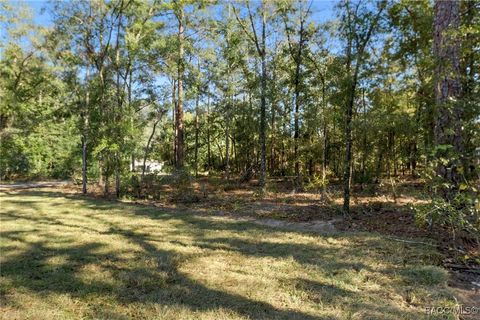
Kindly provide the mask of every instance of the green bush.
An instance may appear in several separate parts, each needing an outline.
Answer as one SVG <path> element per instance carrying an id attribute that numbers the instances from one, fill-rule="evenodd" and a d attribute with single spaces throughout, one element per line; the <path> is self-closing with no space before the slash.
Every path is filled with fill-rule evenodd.
<path id="1" fill-rule="evenodd" d="M 17 174 L 18 175 L 22 176 L 28 173 L 30 167 L 29 160 L 24 151 L 23 140 L 16 140 L 11 136 L 4 136 L 2 138 L 0 144 L 0 177 L 2 180 L 14 178 Z"/>
<path id="2" fill-rule="evenodd" d="M 173 201 L 185 203 L 194 203 L 200 201 L 200 198 L 195 192 L 192 185 L 193 179 L 188 169 L 186 167 L 185 169 L 177 171 L 172 174 L 172 181 L 175 188 L 173 194 Z"/>
<path id="3" fill-rule="evenodd" d="M 474 238 L 478 241 L 480 236 L 480 219 L 479 200 L 475 194 L 465 192 L 461 193 L 457 193 L 451 201 L 441 197 L 434 197 L 429 204 L 418 205 L 414 207 L 416 221 L 419 225 L 432 227 L 434 225 L 439 225 L 448 228 L 454 240 L 460 232 Z"/>
<path id="4" fill-rule="evenodd" d="M 323 187 L 328 185 L 328 179 L 324 179 L 326 180 L 324 182 L 322 175 L 319 175 L 315 174 L 309 181 L 307 185 L 305 186 L 305 190 L 310 191 L 320 191 Z"/>

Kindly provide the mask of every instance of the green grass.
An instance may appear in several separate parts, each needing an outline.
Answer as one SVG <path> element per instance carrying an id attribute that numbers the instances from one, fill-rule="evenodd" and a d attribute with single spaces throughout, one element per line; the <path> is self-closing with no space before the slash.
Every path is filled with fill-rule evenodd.
<path id="1" fill-rule="evenodd" d="M 441 258 L 432 248 L 392 241 L 373 234 L 345 234 L 317 235 L 269 228 L 225 218 L 204 216 L 172 210 L 118 203 L 41 190 L 25 190 L 16 192 L 1 193 L 1 262 L 0 317 L 4 319 L 334 319 L 425 319 L 429 317 L 424 311 L 425 306 L 452 306 L 454 299 L 446 286 L 447 274 L 443 269 L 433 266 Z"/>

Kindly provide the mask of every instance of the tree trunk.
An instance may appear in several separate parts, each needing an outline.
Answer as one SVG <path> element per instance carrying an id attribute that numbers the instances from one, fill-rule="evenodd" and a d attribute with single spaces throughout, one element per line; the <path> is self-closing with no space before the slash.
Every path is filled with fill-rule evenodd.
<path id="1" fill-rule="evenodd" d="M 322 111 L 323 133 L 323 142 L 322 165 L 322 197 L 325 198 L 326 196 L 326 180 L 327 160 L 327 146 L 328 142 L 327 135 L 326 109 L 327 108 L 326 97 L 325 78 L 322 74 Z"/>
<path id="2" fill-rule="evenodd" d="M 172 82 L 172 113 L 173 133 L 173 140 L 172 138 L 173 143 L 172 145 L 173 151 L 172 162 L 173 166 L 176 166 L 177 148 L 177 136 L 176 115 L 177 106 L 176 91 L 176 86 L 177 82 L 173 77 Z"/>
<path id="3" fill-rule="evenodd" d="M 128 77 L 129 81 L 128 79 L 127 97 L 128 107 L 131 113 L 132 109 L 132 85 L 133 79 L 132 74 L 133 76 L 133 71 L 131 67 L 129 68 Z M 135 147 L 132 151 L 131 158 L 131 171 L 134 172 L 135 170 L 135 156 L 136 158 L 135 151 Z M 134 132 L 134 116 L 131 116 L 130 118 L 131 124 L 131 132 Z"/>
<path id="4" fill-rule="evenodd" d="M 86 134 L 88 124 L 87 115 L 83 115 L 83 120 L 82 141 L 82 193 L 85 194 L 87 193 L 87 132 Z"/>
<path id="5" fill-rule="evenodd" d="M 271 139 L 270 143 L 271 147 L 270 154 L 270 174 L 272 177 L 275 173 L 276 156 L 275 149 L 275 144 L 276 142 L 275 137 L 276 131 L 275 127 L 276 107 L 276 94 L 274 94 L 271 105 Z M 276 86 L 276 65 L 274 64 L 272 68 L 273 75 L 272 84 L 274 86 Z"/>
<path id="6" fill-rule="evenodd" d="M 195 146 L 194 157 L 195 163 L 194 161 L 195 176 L 197 179 L 198 175 L 198 160 L 199 140 L 199 95 L 197 92 L 195 111 Z"/>
<path id="7" fill-rule="evenodd" d="M 381 179 L 382 167 L 383 155 L 384 151 L 383 148 L 380 147 L 378 150 L 378 154 L 376 170 L 376 177 L 375 182 L 378 183 L 379 183 Z M 381 139 L 380 142 L 381 143 L 382 143 Z"/>
<path id="8" fill-rule="evenodd" d="M 300 24 L 300 37 L 298 45 L 298 50 L 295 58 L 294 59 L 296 63 L 295 76 L 294 93 L 295 101 L 294 124 L 294 147 L 295 169 L 295 189 L 301 188 L 302 181 L 300 174 L 300 164 L 298 151 L 299 139 L 299 127 L 300 105 L 300 91 L 301 69 L 302 60 L 303 36 L 303 27 L 304 21 L 302 17 Z"/>
<path id="9" fill-rule="evenodd" d="M 411 157 L 410 162 L 411 175 L 414 176 L 415 176 L 415 172 L 417 159 L 417 146 L 416 142 L 413 142 L 412 145 Z"/>
<path id="10" fill-rule="evenodd" d="M 211 147 L 210 120 L 210 95 L 208 91 L 207 96 L 207 163 L 208 171 L 210 171 L 212 165 L 211 156 Z"/>
<path id="11" fill-rule="evenodd" d="M 344 197 L 343 210 L 345 215 L 348 215 L 350 211 L 350 190 L 351 174 L 352 152 L 352 125 L 353 109 L 360 68 L 363 63 L 365 49 L 386 5 L 386 0 L 378 3 L 379 7 L 377 13 L 370 22 L 366 35 L 359 39 L 359 35 L 356 30 L 357 18 L 358 20 L 357 12 L 350 12 L 349 3 L 346 1 L 347 11 L 347 26 L 349 31 L 354 33 L 348 34 L 347 55 L 347 66 L 348 86 L 346 91 L 347 97 L 345 112 L 345 148 L 344 171 L 343 177 L 344 191 Z M 351 71 L 354 51 L 355 53 L 355 67 L 353 75 Z M 355 50 L 353 50 L 353 45 L 355 45 Z M 354 15 L 353 19 L 350 14 Z M 355 37 L 356 41 L 352 41 Z"/>
<path id="12" fill-rule="evenodd" d="M 363 133 L 362 154 L 361 167 L 362 177 L 362 181 L 365 182 L 366 170 L 367 150 L 367 130 L 368 132 L 367 125 L 367 115 L 366 106 L 365 93 L 365 89 L 363 89 L 362 94 L 363 114 Z"/>
<path id="13" fill-rule="evenodd" d="M 122 130 L 120 124 L 123 113 L 123 101 L 120 82 L 120 43 L 121 31 L 123 8 L 123 0 L 122 0 L 120 5 L 120 9 L 117 20 L 116 40 L 115 51 L 115 59 L 116 79 L 116 83 L 117 107 L 114 113 L 114 120 L 116 124 L 114 129 L 116 132 L 118 141 L 120 145 L 123 140 L 123 132 L 118 131 Z M 114 153 L 115 179 L 115 192 L 116 198 L 120 198 L 120 178 L 121 166 L 120 168 L 122 162 L 120 158 L 121 156 L 117 150 Z"/>
<path id="14" fill-rule="evenodd" d="M 120 163 L 121 165 L 120 157 L 118 153 L 119 152 L 115 152 L 115 156 L 114 154 L 115 160 L 115 192 L 116 198 L 119 198 L 120 196 Z"/>
<path id="15" fill-rule="evenodd" d="M 438 160 L 436 171 L 438 175 L 444 178 L 456 191 L 461 178 L 456 163 L 463 153 L 462 126 L 462 107 L 457 101 L 461 96 L 460 42 L 458 36 L 451 33 L 457 32 L 460 26 L 460 1 L 435 1 L 434 36 L 433 51 L 436 59 L 435 78 L 435 101 L 437 110 L 435 120 L 435 128 L 434 133 L 436 146 L 449 146 L 452 148 L 450 152 L 447 150 L 436 153 L 438 157 L 444 157 L 448 159 L 447 163 Z M 452 190 L 443 190 L 443 196 L 449 199 Z"/>
<path id="16" fill-rule="evenodd" d="M 355 94 L 356 84 L 357 80 L 356 79 L 357 73 L 356 71 L 353 80 L 352 78 L 349 90 L 349 94 L 346 107 L 345 114 L 345 148 L 344 171 L 343 177 L 344 191 L 344 199 L 343 208 L 344 214 L 348 215 L 350 211 L 350 193 L 351 173 L 352 151 L 352 125 L 353 109 Z"/>
<path id="17" fill-rule="evenodd" d="M 105 170 L 104 177 L 104 196 L 107 197 L 109 196 L 109 175 Z"/>
<path id="18" fill-rule="evenodd" d="M 230 151 L 230 140 L 229 136 L 230 118 L 230 107 L 231 109 L 230 101 L 230 97 L 228 97 L 226 116 L 225 135 L 225 143 L 226 147 L 225 152 L 225 178 L 228 182 L 229 179 Z"/>
<path id="19" fill-rule="evenodd" d="M 82 193 L 85 194 L 87 193 L 87 158 L 88 128 L 88 114 L 89 104 L 90 98 L 88 85 L 89 77 L 89 69 L 87 66 L 86 75 L 86 86 L 85 109 L 82 118 L 82 126 L 83 124 L 82 133 Z"/>
<path id="20" fill-rule="evenodd" d="M 142 166 L 142 170 L 140 182 L 140 190 L 139 194 L 141 197 L 144 184 L 144 179 L 146 168 L 146 162 L 150 150 L 151 142 L 155 134 L 156 128 L 160 120 L 160 117 L 159 119 L 155 121 L 153 126 L 152 131 L 147 142 L 147 144 L 145 148 Z"/>
<path id="21" fill-rule="evenodd" d="M 236 137 L 232 137 L 232 145 L 233 153 L 235 160 L 235 166 L 236 172 L 239 172 L 240 170 L 239 157 L 238 159 L 237 148 L 235 138 Z"/>
<path id="22" fill-rule="evenodd" d="M 298 153 L 298 149 L 299 129 L 299 106 L 298 97 L 299 93 L 296 88 L 295 91 L 295 102 L 294 123 L 294 161 L 295 183 L 295 189 L 298 189 L 300 186 L 300 165 Z"/>
<path id="23" fill-rule="evenodd" d="M 261 152 L 259 185 L 263 193 L 265 191 L 266 179 L 266 113 L 266 76 L 267 78 L 266 69 L 266 25 L 265 8 L 265 4 L 262 0 L 262 41 L 261 64 L 261 99 L 260 122 L 260 135 L 259 133 Z"/>
<path id="24" fill-rule="evenodd" d="M 184 9 L 180 4 L 177 17 L 178 21 L 178 46 L 179 44 L 178 53 L 178 72 L 177 76 L 178 86 L 178 99 L 176 107 L 175 120 L 177 134 L 176 143 L 176 170 L 182 170 L 184 166 L 184 144 L 183 103 L 183 87 L 184 65 L 183 61 L 184 49 Z"/>
<path id="25" fill-rule="evenodd" d="M 224 163 L 223 152 L 223 151 L 220 144 L 219 144 L 218 140 L 214 141 L 216 142 L 218 150 L 220 157 L 220 164 Z"/>

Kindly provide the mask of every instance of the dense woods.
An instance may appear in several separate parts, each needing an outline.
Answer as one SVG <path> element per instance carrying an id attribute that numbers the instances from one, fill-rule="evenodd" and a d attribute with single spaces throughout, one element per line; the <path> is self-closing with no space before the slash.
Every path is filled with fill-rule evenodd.
<path id="1" fill-rule="evenodd" d="M 0 0 L 0 319 L 276 319 L 420 319 L 479 319 L 480 278 L 480 0 L 157 0 Z"/>
<path id="2" fill-rule="evenodd" d="M 352 186 L 380 183 L 394 184 L 398 177 L 422 178 L 426 183 L 433 204 L 417 212 L 421 218 L 431 219 L 432 205 L 438 213 L 438 222 L 453 218 L 464 226 L 478 226 L 478 197 L 480 142 L 479 129 L 480 100 L 479 87 L 480 4 L 476 1 L 340 1 L 336 3 L 309 1 L 116 1 L 53 1 L 44 7 L 50 23 L 39 23 L 27 7 L 1 1 L 2 38 L 0 72 L 1 163 L 0 172 L 2 179 L 69 178 L 82 185 L 84 194 L 93 186 L 101 186 L 105 195 L 152 197 L 151 181 L 171 173 L 178 188 L 201 176 L 222 176 L 226 183 L 257 181 L 260 195 L 266 192 L 270 178 L 286 178 L 295 192 L 312 185 L 325 194 L 327 185 L 343 184 L 343 213 L 349 215 Z M 162 163 L 161 175 L 152 172 L 146 165 L 152 162 Z"/>

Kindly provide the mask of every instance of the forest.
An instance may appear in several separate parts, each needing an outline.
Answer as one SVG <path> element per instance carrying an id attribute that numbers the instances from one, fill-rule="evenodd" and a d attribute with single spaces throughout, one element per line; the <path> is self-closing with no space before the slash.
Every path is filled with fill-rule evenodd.
<path id="1" fill-rule="evenodd" d="M 62 303 L 62 294 L 82 302 L 81 309 L 71 299 L 61 309 L 60 318 L 111 318 L 212 319 L 396 319 L 427 318 L 426 307 L 459 305 L 445 290 L 454 282 L 465 300 L 459 299 L 479 313 L 480 227 L 480 1 L 345 0 L 337 1 L 301 0 L 140 0 L 16 1 L 0 0 L 0 182 L 2 230 L 0 309 L 6 318 L 56 318 L 53 305 Z M 378 308 L 367 294 L 357 301 L 352 294 L 360 284 L 347 282 L 359 278 L 386 284 L 378 296 L 388 307 Z M 237 269 L 268 278 L 276 270 L 289 276 L 272 280 L 277 287 L 256 296 L 247 287 L 262 287 L 265 279 L 215 275 Z M 137 265 L 125 261 L 127 244 L 144 251 Z M 291 280 L 310 267 L 332 278 Z M 235 267 L 208 255 L 230 248 Z M 329 250 L 339 250 L 335 266 L 322 260 Z M 57 253 L 60 260 L 50 265 L 58 272 L 42 270 Z M 159 267 L 152 268 L 144 256 L 157 258 Z M 348 269 L 341 280 L 331 268 Z M 275 292 L 285 292 L 285 302 L 274 300 Z M 268 273 L 264 263 L 250 259 L 272 259 Z M 46 292 L 51 295 L 49 305 L 39 297 Z M 99 273 L 88 278 L 83 267 Z M 103 234 L 124 240 L 100 240 Z M 101 246 L 117 250 L 115 254 L 100 250 Z M 54 242 L 64 237 L 77 244 Z M 109 277 L 118 282 L 104 283 L 99 279 Z M 224 282 L 238 283 L 237 292 Z M 443 294 L 430 295 L 442 285 Z M 352 307 L 337 305 L 342 299 Z"/>

